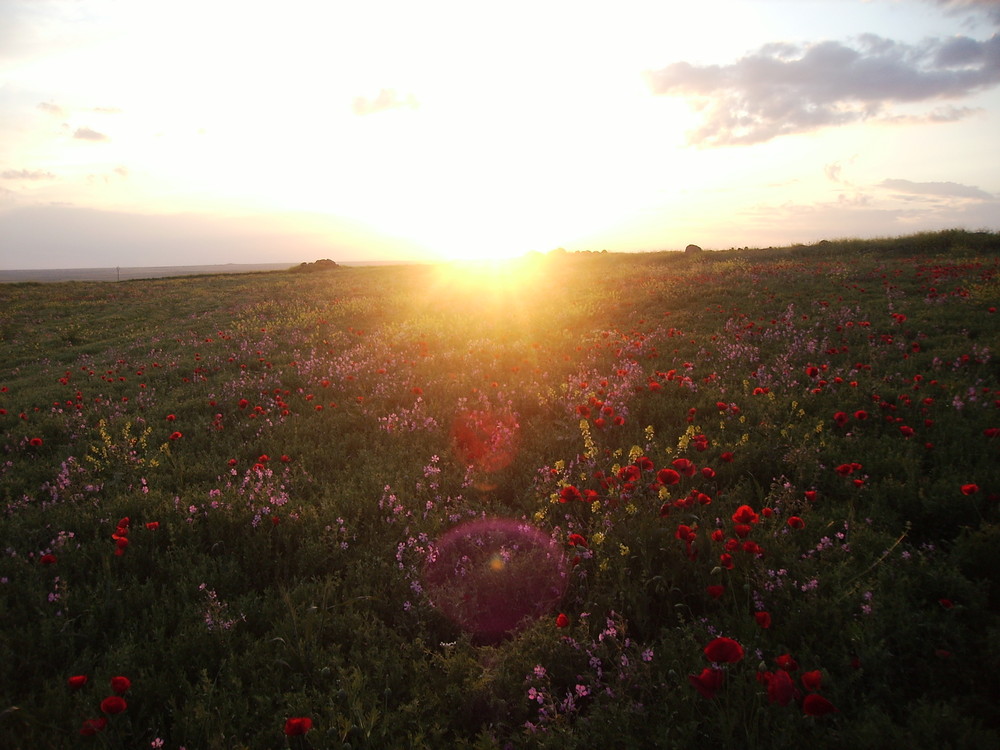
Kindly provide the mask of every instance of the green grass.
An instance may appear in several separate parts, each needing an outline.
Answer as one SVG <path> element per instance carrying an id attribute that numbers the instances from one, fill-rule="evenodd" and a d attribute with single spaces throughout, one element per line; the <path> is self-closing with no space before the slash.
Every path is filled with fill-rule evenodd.
<path id="1" fill-rule="evenodd" d="M 696 254 L 575 255 L 524 262 L 518 273 L 461 281 L 434 267 L 343 268 L 324 274 L 273 273 L 104 283 L 12 284 L 0 287 L 0 623 L 0 745 L 7 747 L 325 748 L 438 747 L 498 748 L 843 746 L 986 747 L 998 744 L 1000 555 L 1000 363 L 1000 236 L 954 230 L 899 238 Z M 552 610 L 501 637 L 464 631 L 425 592 L 424 565 L 445 531 L 485 515 L 540 529 L 568 564 L 565 590 Z M 119 674 L 131 680 L 126 709 L 92 737 L 80 736 Z M 471 564 L 476 581 L 524 570 L 513 548 Z M 718 635 L 738 641 L 743 659 L 713 666 L 702 651 Z M 503 586 L 498 585 L 437 593 L 441 601 L 485 601 Z M 295 716 L 312 719 L 305 736 L 285 736 L 285 721 Z M 663 471 L 684 458 L 696 468 L 673 483 Z M 717 688 L 699 691 L 692 683 L 713 667 Z M 757 519 L 740 527 L 732 516 L 745 504 Z M 837 710 L 814 716 L 818 694 Z M 586 500 L 559 501 L 572 485 Z M 89 676 L 82 688 L 67 685 L 72 675 Z"/>

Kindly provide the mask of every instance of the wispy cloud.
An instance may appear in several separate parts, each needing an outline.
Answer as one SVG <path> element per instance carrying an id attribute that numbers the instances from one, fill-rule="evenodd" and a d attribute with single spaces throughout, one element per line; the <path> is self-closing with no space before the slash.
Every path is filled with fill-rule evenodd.
<path id="1" fill-rule="evenodd" d="M 908 44 L 865 33 L 850 43 L 828 41 L 799 45 L 784 43 L 768 44 L 731 64 L 697 66 L 681 61 L 647 73 L 647 81 L 654 94 L 690 98 L 703 115 L 703 123 L 688 136 L 692 145 L 713 146 L 762 143 L 781 136 L 872 119 L 893 120 L 891 104 L 931 102 L 962 97 L 1000 85 L 1000 34 L 983 41 L 964 36 L 926 40 L 918 44 Z M 922 120 L 958 119 L 972 113 L 973 109 L 952 107 L 930 111 Z"/>
<path id="2" fill-rule="evenodd" d="M 22 169 L 18 170 L 5 170 L 0 175 L 3 179 L 18 180 L 46 180 L 55 178 L 55 174 L 44 170 L 35 170 Z"/>
<path id="3" fill-rule="evenodd" d="M 954 14 L 970 11 L 984 13 L 987 18 L 1000 26 L 1000 4 L 995 0 L 931 0 L 929 1 L 944 8 L 947 13 Z"/>
<path id="4" fill-rule="evenodd" d="M 984 200 L 993 200 L 995 196 L 977 187 L 953 182 L 914 182 L 903 179 L 885 179 L 877 186 L 897 192 L 918 195 L 924 195 L 938 197 L 951 197 Z"/>
<path id="5" fill-rule="evenodd" d="M 414 95 L 410 94 L 401 98 L 395 90 L 382 88 L 376 97 L 370 98 L 358 96 L 353 100 L 353 112 L 358 115 L 368 115 L 397 108 L 417 108 L 419 105 Z"/>
<path id="6" fill-rule="evenodd" d="M 65 117 L 66 111 L 61 107 L 50 102 L 42 102 L 37 105 L 37 109 L 47 113 L 55 117 Z"/>
<path id="7" fill-rule="evenodd" d="M 73 135 L 74 139 L 84 140 L 96 142 L 101 142 L 110 140 L 109 136 L 86 127 L 82 127 L 76 129 Z"/>

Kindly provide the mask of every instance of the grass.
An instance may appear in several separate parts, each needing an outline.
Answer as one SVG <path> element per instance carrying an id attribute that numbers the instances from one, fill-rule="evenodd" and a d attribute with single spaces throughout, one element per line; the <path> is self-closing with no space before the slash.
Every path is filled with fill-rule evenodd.
<path id="1" fill-rule="evenodd" d="M 685 254 L 575 254 L 523 262 L 516 273 L 459 279 L 434 266 L 343 268 L 323 274 L 272 273 L 103 283 L 11 284 L 0 287 L 0 546 L 0 744 L 11 747 L 321 748 L 396 747 L 515 748 L 833 746 L 985 747 L 997 745 L 1000 451 L 999 237 L 955 230 L 899 238 Z M 482 518 L 513 521 L 513 530 L 476 531 L 453 558 L 447 531 Z M 115 676 L 128 677 L 124 712 L 105 712 Z M 500 634 L 488 624 L 524 612 L 518 627 Z"/>

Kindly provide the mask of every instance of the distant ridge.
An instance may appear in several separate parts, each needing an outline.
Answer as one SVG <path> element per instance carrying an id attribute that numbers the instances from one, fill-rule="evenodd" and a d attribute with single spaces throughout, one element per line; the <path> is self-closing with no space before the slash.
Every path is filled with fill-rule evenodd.
<path id="1" fill-rule="evenodd" d="M 295 266 L 294 262 L 283 263 L 190 265 L 176 266 L 89 268 L 67 269 L 46 269 L 0 270 L 0 283 L 86 281 L 111 281 L 161 278 L 196 275 L 225 274 L 235 274 L 287 270 Z M 356 262 L 341 262 L 337 265 L 351 266 L 405 264 L 406 261 L 360 261 Z"/>

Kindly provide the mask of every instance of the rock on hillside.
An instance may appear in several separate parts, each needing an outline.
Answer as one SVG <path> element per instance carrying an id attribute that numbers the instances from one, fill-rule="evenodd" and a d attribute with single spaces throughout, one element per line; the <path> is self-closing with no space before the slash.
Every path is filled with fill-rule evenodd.
<path id="1" fill-rule="evenodd" d="M 290 270 L 296 272 L 310 273 L 314 272 L 334 270 L 340 267 L 337 263 L 329 259 L 321 259 L 310 263 L 304 262 Z"/>

